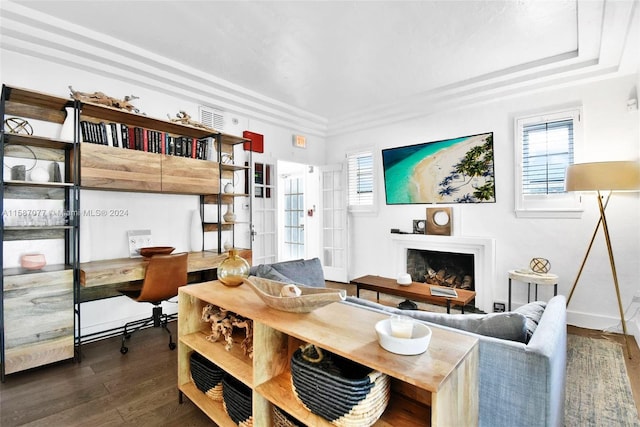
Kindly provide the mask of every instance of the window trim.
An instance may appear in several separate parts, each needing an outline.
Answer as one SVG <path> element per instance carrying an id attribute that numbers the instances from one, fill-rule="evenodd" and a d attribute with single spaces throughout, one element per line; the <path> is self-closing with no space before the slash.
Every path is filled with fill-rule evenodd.
<path id="1" fill-rule="evenodd" d="M 514 157 L 515 211 L 516 217 L 523 218 L 581 218 L 583 210 L 579 193 L 574 192 L 536 195 L 523 195 L 523 127 L 527 125 L 557 121 L 565 119 L 573 119 L 573 141 L 574 161 L 575 162 L 576 154 L 583 140 L 583 118 L 581 105 L 563 109 L 537 114 L 515 117 L 514 122 Z"/>
<path id="2" fill-rule="evenodd" d="M 374 156 L 374 150 L 370 149 L 362 149 L 345 152 L 346 185 L 347 205 L 347 211 L 350 213 L 377 213 L 377 201 L 378 197 L 377 190 L 377 169 L 376 160 Z M 364 205 L 352 205 L 351 202 L 350 183 L 351 179 L 351 170 L 349 167 L 350 160 L 355 157 L 363 154 L 367 154 L 371 157 L 372 167 L 372 199 L 370 204 Z"/>

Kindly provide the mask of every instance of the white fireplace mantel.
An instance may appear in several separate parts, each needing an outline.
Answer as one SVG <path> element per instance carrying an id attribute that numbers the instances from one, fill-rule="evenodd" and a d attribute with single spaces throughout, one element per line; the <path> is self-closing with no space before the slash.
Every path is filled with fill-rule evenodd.
<path id="1" fill-rule="evenodd" d="M 474 258 L 474 276 L 476 297 L 475 304 L 477 308 L 486 312 L 493 312 L 493 286 L 496 280 L 495 265 L 495 239 L 486 237 L 441 236 L 418 234 L 398 234 L 392 233 L 391 238 L 393 243 L 394 265 L 398 273 L 406 272 L 407 262 L 407 249 L 413 249 L 468 254 L 472 254 Z"/>

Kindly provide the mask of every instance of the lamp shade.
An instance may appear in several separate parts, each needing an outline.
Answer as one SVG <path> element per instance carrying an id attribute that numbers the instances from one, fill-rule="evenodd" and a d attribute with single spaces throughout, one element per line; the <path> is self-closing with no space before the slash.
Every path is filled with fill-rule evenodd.
<path id="1" fill-rule="evenodd" d="M 640 162 L 636 161 L 609 161 L 607 162 L 599 162 L 576 164 L 571 165 L 566 169 L 565 187 L 566 191 L 594 191 L 598 190 L 609 191 L 640 191 Z"/>

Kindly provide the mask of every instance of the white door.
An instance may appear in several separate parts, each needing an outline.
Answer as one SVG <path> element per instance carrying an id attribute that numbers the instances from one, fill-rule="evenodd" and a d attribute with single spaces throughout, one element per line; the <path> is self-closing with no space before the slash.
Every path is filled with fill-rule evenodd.
<path id="1" fill-rule="evenodd" d="M 283 260 L 287 260 L 300 259 L 305 257 L 305 209 L 304 192 L 305 188 L 304 177 L 300 175 L 288 176 L 284 178 L 284 190 L 283 194 L 284 200 L 284 247 Z"/>
<path id="2" fill-rule="evenodd" d="M 273 263 L 277 261 L 277 218 L 276 173 L 275 162 L 269 163 L 262 161 L 254 161 L 254 171 L 253 190 L 252 194 L 253 200 L 253 217 L 252 232 L 253 244 L 252 246 L 253 252 L 252 256 L 254 265 Z"/>
<path id="3" fill-rule="evenodd" d="M 321 238 L 322 250 L 322 262 L 324 270 L 325 280 L 348 283 L 348 231 L 347 198 L 343 165 L 337 165 L 325 166 L 321 168 L 321 193 L 322 205 L 321 212 L 322 234 Z"/>

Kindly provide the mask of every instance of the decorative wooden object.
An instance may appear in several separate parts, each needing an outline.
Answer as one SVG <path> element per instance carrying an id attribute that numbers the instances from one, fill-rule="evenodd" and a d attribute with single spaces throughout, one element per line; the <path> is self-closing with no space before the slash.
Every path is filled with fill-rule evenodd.
<path id="1" fill-rule="evenodd" d="M 307 313 L 331 303 L 345 300 L 346 296 L 346 292 L 342 290 L 320 288 L 300 287 L 301 296 L 282 296 L 282 290 L 289 284 L 258 277 L 252 276 L 242 281 L 246 284 L 258 295 L 267 306 L 283 311 L 301 313 Z"/>
<path id="2" fill-rule="evenodd" d="M 132 112 L 139 113 L 139 109 L 129 102 L 139 98 L 139 97 L 132 95 L 128 95 L 121 99 L 111 97 L 101 92 L 86 93 L 86 92 L 75 91 L 70 85 L 69 87 L 71 98 L 84 102 L 88 102 L 115 108 L 121 109 Z"/>
<path id="3" fill-rule="evenodd" d="M 198 389 L 190 379 L 189 364 L 190 354 L 195 350 L 253 390 L 253 423 L 257 426 L 271 426 L 273 404 L 307 425 L 332 426 L 327 420 L 310 412 L 297 401 L 291 388 L 290 357 L 304 341 L 388 375 L 392 378 L 392 391 L 389 406 L 375 425 L 387 427 L 406 427 L 420 425 L 478 425 L 478 339 L 469 336 L 434 327 L 430 346 L 425 353 L 411 357 L 394 355 L 379 347 L 374 328 L 375 323 L 387 317 L 383 314 L 340 303 L 330 304 L 309 313 L 291 313 L 268 308 L 248 286 L 229 288 L 213 281 L 179 288 L 178 352 L 178 388 L 219 426 L 234 426 L 220 402 L 215 402 Z M 253 320 L 254 334 L 254 357 L 250 361 L 236 345 L 228 352 L 222 343 L 211 343 L 206 338 L 210 333 L 210 325 L 201 321 L 202 309 L 210 303 Z"/>

